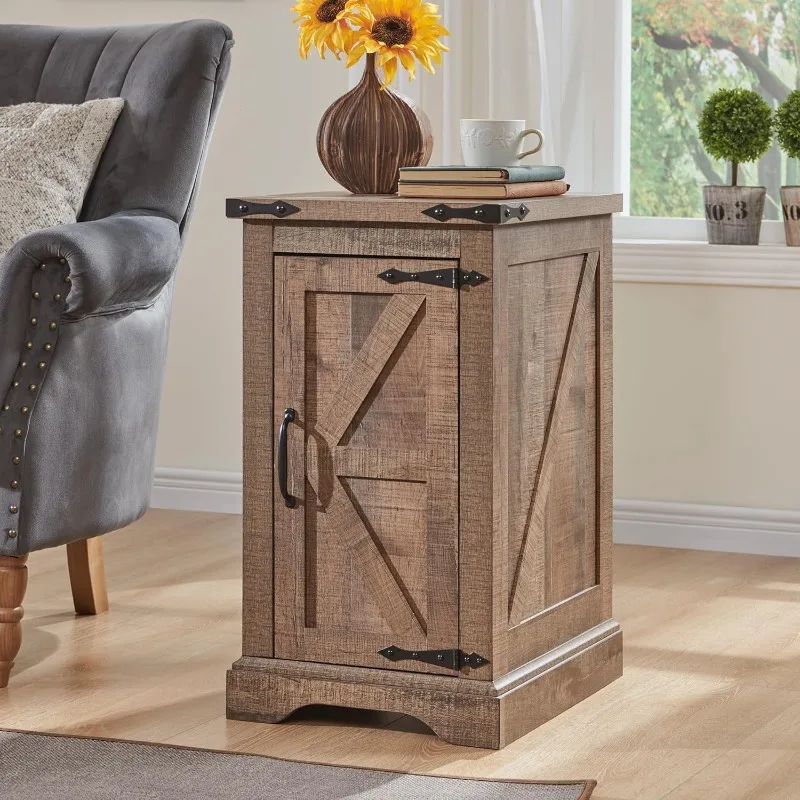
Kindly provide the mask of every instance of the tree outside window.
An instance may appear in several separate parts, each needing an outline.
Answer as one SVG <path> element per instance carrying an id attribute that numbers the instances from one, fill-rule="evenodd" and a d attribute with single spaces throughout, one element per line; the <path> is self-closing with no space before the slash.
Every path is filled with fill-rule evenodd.
<path id="1" fill-rule="evenodd" d="M 800 89 L 800 0 L 632 0 L 631 166 L 631 214 L 637 216 L 680 217 L 703 217 L 702 185 L 729 182 L 726 165 L 707 156 L 700 142 L 696 127 L 705 101 L 717 88 L 753 88 L 775 109 L 795 87 Z M 775 145 L 758 163 L 741 167 L 741 184 L 764 185 L 768 190 L 765 219 L 780 219 L 780 185 L 799 183 L 796 159 L 787 159 Z"/>

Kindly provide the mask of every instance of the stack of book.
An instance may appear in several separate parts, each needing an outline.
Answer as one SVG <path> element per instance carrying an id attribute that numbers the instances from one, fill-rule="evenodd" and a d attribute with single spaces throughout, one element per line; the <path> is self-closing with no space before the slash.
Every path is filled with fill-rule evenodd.
<path id="1" fill-rule="evenodd" d="M 479 168 L 458 166 L 421 167 L 401 168 L 398 194 L 402 197 L 437 198 L 466 198 L 489 199 L 525 198 L 561 195 L 568 191 L 570 185 L 563 181 L 565 170 L 559 166 L 526 165 L 522 166 L 495 168 Z"/>

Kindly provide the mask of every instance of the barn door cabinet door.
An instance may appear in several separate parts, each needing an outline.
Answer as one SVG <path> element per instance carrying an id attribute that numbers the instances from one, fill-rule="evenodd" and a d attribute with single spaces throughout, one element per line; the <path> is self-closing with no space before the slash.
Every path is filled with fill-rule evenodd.
<path id="1" fill-rule="evenodd" d="M 393 286 L 377 276 L 382 272 L 408 263 L 364 258 L 275 256 L 276 297 L 275 430 L 286 427 L 286 490 L 296 501 L 288 505 L 280 490 L 275 497 L 275 656 L 286 659 L 447 674 L 446 668 L 417 661 L 392 663 L 379 651 L 392 646 L 413 651 L 458 648 L 458 291 L 415 283 Z M 456 266 L 420 261 L 418 270 Z M 285 426 L 286 409 L 294 419 Z"/>
<path id="2" fill-rule="evenodd" d="M 304 705 L 322 704 L 382 710 L 416 716 L 450 743 L 499 749 L 601 689 L 622 673 L 621 630 L 611 614 L 612 397 L 611 214 L 622 206 L 616 194 L 537 199 L 526 209 L 481 209 L 481 224 L 465 200 L 444 223 L 432 221 L 429 202 L 403 199 L 299 195 L 231 203 L 257 210 L 245 222 L 245 343 L 244 654 L 228 673 L 228 717 L 276 723 Z M 437 284 L 418 279 L 422 273 L 462 278 Z M 286 220 L 269 215 L 276 206 L 295 209 Z"/>

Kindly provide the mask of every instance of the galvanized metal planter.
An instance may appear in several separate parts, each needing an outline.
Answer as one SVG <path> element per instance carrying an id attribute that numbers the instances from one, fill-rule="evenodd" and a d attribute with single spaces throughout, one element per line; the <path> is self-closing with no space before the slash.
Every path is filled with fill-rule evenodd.
<path id="1" fill-rule="evenodd" d="M 759 243 L 766 193 L 766 187 L 709 185 L 703 187 L 708 239 L 710 244 L 745 245 L 755 245 Z"/>
<path id="2" fill-rule="evenodd" d="M 781 198 L 784 218 L 786 242 L 788 246 L 800 246 L 800 186 L 783 186 L 781 189 Z"/>

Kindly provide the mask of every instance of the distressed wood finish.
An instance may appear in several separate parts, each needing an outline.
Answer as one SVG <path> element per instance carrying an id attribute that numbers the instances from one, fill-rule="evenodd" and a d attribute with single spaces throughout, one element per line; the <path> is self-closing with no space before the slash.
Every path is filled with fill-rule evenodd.
<path id="1" fill-rule="evenodd" d="M 323 116 L 318 130 L 317 145 L 320 160 L 331 177 L 354 194 L 389 194 L 396 191 L 401 167 L 425 166 L 428 162 L 433 149 L 433 135 L 430 121 L 424 111 L 388 87 L 382 88 L 376 70 L 374 54 L 367 54 L 364 76 L 356 87 L 333 103 Z"/>
<path id="2" fill-rule="evenodd" d="M 243 261 L 243 399 L 243 542 L 243 651 L 245 655 L 269 657 L 273 654 L 273 513 L 272 475 L 273 453 L 272 422 L 273 387 L 273 278 L 272 259 L 273 226 L 259 221 L 245 222 Z"/>
<path id="3" fill-rule="evenodd" d="M 437 258 L 459 258 L 461 251 L 460 232 L 456 229 L 445 227 L 401 225 L 379 225 L 357 224 L 350 226 L 330 227 L 323 223 L 294 223 L 287 221 L 274 229 L 274 249 L 277 254 L 304 254 L 309 252 L 309 242 L 313 241 L 315 254 L 407 258 L 427 258 L 434 252 Z"/>
<path id="4" fill-rule="evenodd" d="M 22 605 L 27 585 L 28 574 L 26 565 L 27 557 L 0 557 L 0 689 L 7 687 L 10 673 L 22 642 L 22 630 L 21 621 L 24 613 Z"/>
<path id="5" fill-rule="evenodd" d="M 68 568 L 75 612 L 80 615 L 96 615 L 106 612 L 109 607 L 101 537 L 95 537 L 67 544 Z"/>
<path id="6" fill-rule="evenodd" d="M 512 216 L 499 230 L 473 219 L 453 219 L 444 224 L 433 221 L 422 212 L 438 204 L 432 199 L 399 198 L 395 196 L 355 196 L 336 191 L 328 192 L 279 195 L 243 198 L 246 203 L 270 203 L 284 199 L 300 209 L 280 224 L 319 222 L 333 223 L 334 228 L 347 224 L 388 225 L 422 225 L 434 230 L 469 228 L 502 232 L 517 226 L 529 230 L 530 223 L 554 220 L 577 221 L 581 218 L 596 218 L 623 210 L 620 195 L 592 195 L 571 192 L 559 197 L 533 198 L 524 201 L 529 211 L 523 222 Z M 454 208 L 473 208 L 477 205 L 498 205 L 492 201 L 485 203 L 474 200 L 447 200 L 447 205 Z M 254 214 L 248 216 L 248 220 L 263 220 L 275 223 L 275 216 Z M 507 203 L 516 208 L 522 201 L 515 201 Z M 427 255 L 434 255 L 433 250 L 429 250 Z"/>
<path id="7" fill-rule="evenodd" d="M 277 352 L 275 382 L 275 426 L 279 427 L 286 407 L 295 409 L 297 417 L 289 432 L 289 490 L 300 502 L 292 509 L 279 502 L 275 515 L 276 557 L 276 609 L 275 654 L 280 658 L 385 667 L 388 662 L 378 651 L 391 644 L 410 649 L 437 649 L 458 647 L 458 366 L 458 293 L 423 284 L 390 285 L 376 276 L 384 270 L 406 266 L 404 261 L 326 257 L 275 256 Z M 444 673 L 445 668 L 406 662 L 397 668 Z M 419 261 L 418 270 L 454 267 L 457 262 Z"/>
<path id="8" fill-rule="evenodd" d="M 228 714 L 235 719 L 279 721 L 303 705 L 323 703 L 415 714 L 449 742 L 501 748 L 621 675 L 621 631 L 611 616 L 612 373 L 611 216 L 620 198 L 608 196 L 533 201 L 526 221 L 496 226 L 460 221 L 439 226 L 415 217 L 426 206 L 397 199 L 288 196 L 302 211 L 288 220 L 251 222 L 245 226 L 248 356 L 246 385 L 245 534 L 245 655 L 228 674 Z M 478 653 L 489 661 L 479 668 L 453 671 L 417 660 L 390 662 L 378 652 L 391 645 L 410 651 L 452 649 Z M 411 281 L 391 285 L 377 276 L 389 270 L 414 273 L 456 268 L 485 275 L 485 282 L 461 290 Z M 288 437 L 288 490 L 299 502 L 289 509 L 267 473 L 286 408 L 297 412 Z"/>
<path id="9" fill-rule="evenodd" d="M 622 638 L 617 625 L 610 630 L 604 629 L 599 636 L 593 632 L 508 677 L 505 681 L 475 681 L 420 675 L 402 682 L 390 671 L 260 659 L 241 659 L 227 674 L 228 717 L 235 720 L 275 723 L 283 721 L 299 708 L 310 705 L 328 705 L 387 711 L 411 715 L 423 722 L 441 738 L 452 744 L 490 749 L 502 748 L 604 687 L 621 674 Z"/>

